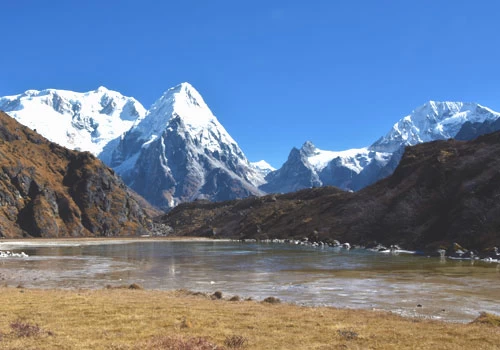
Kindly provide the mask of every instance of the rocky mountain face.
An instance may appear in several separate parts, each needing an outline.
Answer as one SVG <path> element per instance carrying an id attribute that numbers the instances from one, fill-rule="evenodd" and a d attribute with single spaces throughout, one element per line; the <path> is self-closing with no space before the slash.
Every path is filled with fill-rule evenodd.
<path id="1" fill-rule="evenodd" d="M 311 240 L 329 242 L 336 240 L 369 246 L 378 243 L 386 245 L 398 244 L 405 248 L 432 251 L 456 242 L 471 249 L 487 249 L 500 244 L 500 161 L 500 133 L 496 132 L 468 142 L 454 140 L 429 142 L 408 147 L 394 173 L 385 179 L 354 193 L 346 192 L 333 187 L 306 189 L 293 193 L 250 198 L 219 203 L 196 202 L 182 204 L 157 220 L 173 229 L 174 234 L 240 238 L 281 239 L 307 237 Z"/>
<path id="2" fill-rule="evenodd" d="M 480 105 L 473 103 L 449 102 L 438 102 L 430 101 L 396 123 L 387 134 L 368 147 L 337 152 L 320 150 L 309 141 L 304 144 L 300 150 L 292 149 L 288 159 L 280 169 L 267 175 L 265 184 L 260 187 L 266 192 L 284 193 L 312 187 L 329 185 L 338 187 L 345 190 L 357 191 L 391 174 L 396 167 L 404 151 L 405 147 L 436 140 L 443 140 L 456 137 L 461 132 L 458 139 L 471 139 L 471 131 L 465 136 L 466 131 L 460 130 L 470 124 L 472 128 L 477 128 L 481 125 L 493 125 L 499 118 L 500 114 Z M 495 127 L 483 126 L 484 131 L 493 131 Z M 477 131 L 476 136 L 482 133 Z"/>
<path id="3" fill-rule="evenodd" d="M 328 185 L 347 190 L 358 190 L 370 184 L 380 177 L 380 173 L 389 163 L 392 157 L 392 153 L 370 151 L 368 148 L 350 150 L 338 152 L 320 150 L 309 141 L 299 149 L 293 148 L 287 160 L 280 169 L 270 173 L 265 177 L 266 183 L 259 188 L 268 193 L 287 193 L 306 188 L 319 187 Z"/>
<path id="4" fill-rule="evenodd" d="M 491 133 L 500 130 L 500 118 L 495 120 L 486 120 L 483 122 L 465 122 L 460 130 L 454 138 L 458 140 L 471 140 L 485 134 Z"/>
<path id="5" fill-rule="evenodd" d="M 114 172 L 89 152 L 81 152 L 69 150 L 47 140 L 27 127 L 23 126 L 5 113 L 0 112 L 0 237 L 68 237 L 134 235 L 145 233 L 151 224 L 150 215 L 144 211 L 144 201 L 137 195 L 131 192 Z M 150 208 L 152 216 L 157 213 Z"/>
<path id="6" fill-rule="evenodd" d="M 263 177 L 257 169 L 251 165 L 237 144 L 218 121 L 195 89 L 187 82 L 170 89 L 156 102 L 144 117 L 137 120 L 129 131 L 122 136 L 117 143 L 107 147 L 100 157 L 118 172 L 129 186 L 149 200 L 154 205 L 167 210 L 183 202 L 204 199 L 215 201 L 246 197 L 250 195 L 259 195 L 263 193 L 256 187 L 264 182 Z"/>
<path id="7" fill-rule="evenodd" d="M 117 92 L 109 90 L 100 86 L 97 90 L 81 93 L 62 90 L 50 89 L 39 91 L 31 89 L 19 95 L 0 97 L 0 109 L 16 119 L 20 123 L 36 131 L 50 140 L 70 149 L 85 151 L 98 155 L 108 143 L 129 129 L 137 119 L 143 117 L 147 110 L 134 98 L 124 96 Z"/>

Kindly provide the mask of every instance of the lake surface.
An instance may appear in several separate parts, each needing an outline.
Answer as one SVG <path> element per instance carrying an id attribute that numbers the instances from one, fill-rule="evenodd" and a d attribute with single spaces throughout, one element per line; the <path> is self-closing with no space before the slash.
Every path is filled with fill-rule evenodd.
<path id="1" fill-rule="evenodd" d="M 500 264 L 479 262 L 447 260 L 406 255 L 388 255 L 355 249 L 351 251 L 273 243 L 268 244 L 213 241 L 176 242 L 172 241 L 44 241 L 0 242 L 0 249 L 28 253 L 28 258 L 0 258 L 0 283 L 12 286 L 22 285 L 26 287 L 49 288 L 100 288 L 137 283 L 148 289 L 172 290 L 179 289 L 207 292 L 222 291 L 225 296 L 251 297 L 258 300 L 270 296 L 298 304 L 388 310 L 405 316 L 426 317 L 456 322 L 465 322 L 474 319 L 482 311 L 500 314 Z"/>

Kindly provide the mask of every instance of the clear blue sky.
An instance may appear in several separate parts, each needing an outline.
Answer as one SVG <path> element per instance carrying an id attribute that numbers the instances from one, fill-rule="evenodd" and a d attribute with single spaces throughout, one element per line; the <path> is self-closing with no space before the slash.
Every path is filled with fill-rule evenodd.
<path id="1" fill-rule="evenodd" d="M 476 101 L 500 112 L 500 1 L 429 0 L 357 1 L 314 0 L 308 1 L 285 0 L 263 1 L 210 0 L 172 1 L 53 0 L 49 1 L 26 0 L 22 1 L 3 1 L 1 8 L 0 96 L 17 94 L 29 89 L 57 88 L 84 92 L 102 85 L 138 99 L 147 108 L 170 87 L 187 80 L 198 89 L 214 113 L 240 146 L 251 161 L 265 159 L 278 168 L 285 161 L 292 147 L 299 147 L 308 139 L 322 149 L 335 150 L 366 146 L 387 132 L 397 120 L 428 100 Z"/>

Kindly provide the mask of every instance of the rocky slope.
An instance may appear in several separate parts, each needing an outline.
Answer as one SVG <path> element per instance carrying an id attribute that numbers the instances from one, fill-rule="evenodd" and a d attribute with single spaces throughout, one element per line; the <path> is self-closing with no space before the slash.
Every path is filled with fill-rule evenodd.
<path id="1" fill-rule="evenodd" d="M 115 173 L 90 153 L 69 150 L 49 141 L 16 121 L 5 113 L 0 112 L 0 237 L 67 237 L 100 236 L 135 235 L 146 233 L 151 223 L 150 216 L 141 207 L 138 202 L 143 200 L 128 189 Z M 151 209 L 151 214 L 158 213 Z"/>
<path id="2" fill-rule="evenodd" d="M 434 250 L 457 242 L 469 248 L 482 249 L 500 245 L 500 158 L 500 133 L 486 135 L 469 142 L 451 140 L 431 142 L 407 147 L 404 156 L 393 174 L 387 178 L 358 192 L 350 193 L 331 187 L 308 189 L 293 193 L 219 203 L 196 202 L 183 204 L 157 220 L 172 227 L 175 234 L 184 235 L 201 235 L 240 238 L 302 238 L 306 236 L 314 240 L 348 242 L 365 245 L 380 243 L 387 245 L 398 244 L 409 249 Z"/>

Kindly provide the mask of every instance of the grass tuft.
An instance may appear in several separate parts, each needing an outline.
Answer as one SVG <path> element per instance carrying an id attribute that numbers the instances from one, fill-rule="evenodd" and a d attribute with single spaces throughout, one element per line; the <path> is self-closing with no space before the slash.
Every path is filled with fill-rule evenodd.
<path id="1" fill-rule="evenodd" d="M 188 329 L 193 327 L 192 322 L 185 317 L 184 317 L 181 322 L 180 324 L 180 328 L 183 329 L 189 328 Z"/>
<path id="2" fill-rule="evenodd" d="M 491 325 L 496 327 L 500 327 L 500 316 L 492 314 L 485 312 L 481 312 L 479 316 L 474 320 L 470 323 L 475 324 L 482 324 Z"/>
<path id="3" fill-rule="evenodd" d="M 228 347 L 230 349 L 239 349 L 244 348 L 248 343 L 248 339 L 240 335 L 232 335 L 225 338 L 224 345 Z"/>
<path id="4" fill-rule="evenodd" d="M 354 331 L 350 330 L 338 330 L 337 333 L 338 335 L 347 340 L 354 340 L 358 338 L 358 333 Z"/>
<path id="5" fill-rule="evenodd" d="M 141 346 L 140 349 L 149 350 L 216 350 L 223 350 L 223 348 L 203 337 L 193 337 L 185 339 L 184 337 L 178 336 L 158 336 L 146 343 L 144 347 Z"/>

